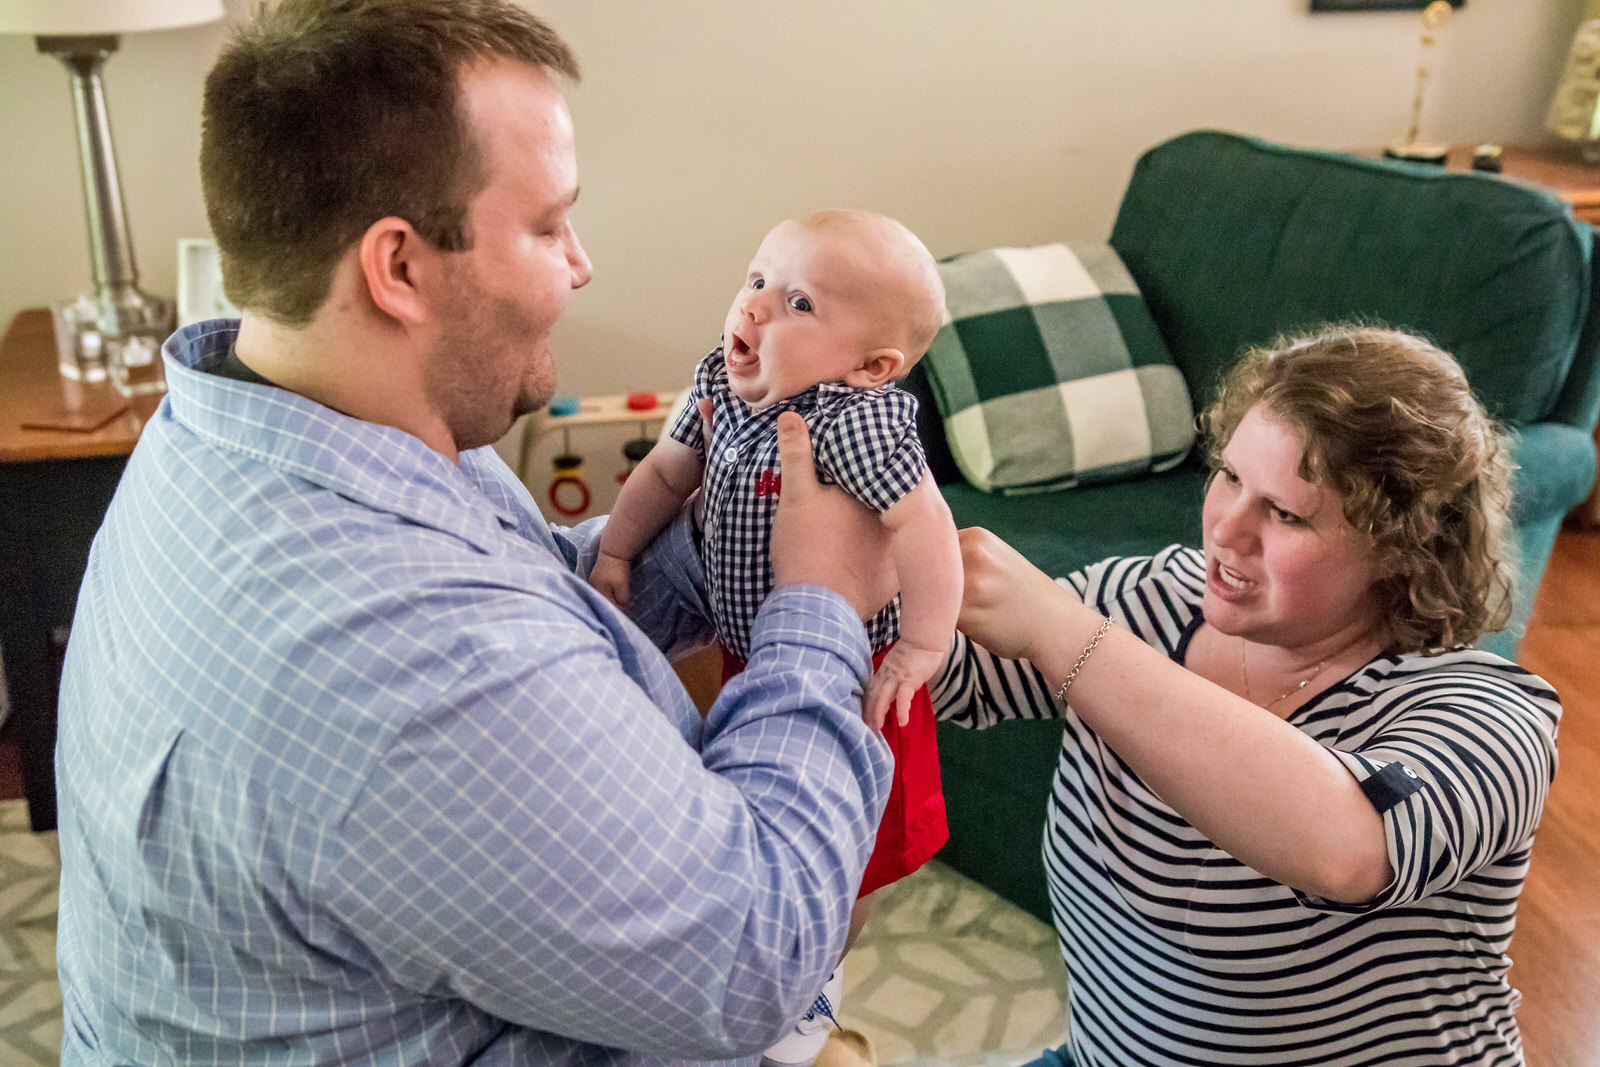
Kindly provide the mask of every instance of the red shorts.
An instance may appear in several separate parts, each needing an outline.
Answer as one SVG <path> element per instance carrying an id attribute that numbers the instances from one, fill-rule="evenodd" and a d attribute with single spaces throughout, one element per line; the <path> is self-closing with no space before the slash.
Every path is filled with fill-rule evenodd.
<path id="1" fill-rule="evenodd" d="M 907 876 L 925 864 L 948 841 L 948 828 L 940 775 L 934 715 L 928 691 L 924 685 L 913 696 L 908 723 L 901 727 L 892 708 L 885 722 L 883 736 L 894 756 L 895 766 L 887 804 L 859 892 L 861 897 Z M 725 650 L 723 654 L 723 682 L 744 669 L 744 664 Z M 880 665 L 887 649 L 873 655 L 874 670 Z"/>

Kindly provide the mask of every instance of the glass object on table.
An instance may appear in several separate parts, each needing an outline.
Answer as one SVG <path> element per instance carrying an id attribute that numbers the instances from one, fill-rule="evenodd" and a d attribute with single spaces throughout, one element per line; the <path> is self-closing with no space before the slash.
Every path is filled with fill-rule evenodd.
<path id="1" fill-rule="evenodd" d="M 82 382 L 100 382 L 108 378 L 108 366 L 103 337 L 98 327 L 98 307 L 87 295 L 80 295 L 75 301 L 52 303 L 51 308 L 59 371 L 64 378 Z"/>
<path id="2" fill-rule="evenodd" d="M 164 392 L 166 387 L 160 353 L 162 342 L 170 331 L 157 328 L 148 332 L 128 334 L 120 337 L 107 339 L 106 344 L 112 381 L 119 392 L 126 396 L 148 393 Z"/>

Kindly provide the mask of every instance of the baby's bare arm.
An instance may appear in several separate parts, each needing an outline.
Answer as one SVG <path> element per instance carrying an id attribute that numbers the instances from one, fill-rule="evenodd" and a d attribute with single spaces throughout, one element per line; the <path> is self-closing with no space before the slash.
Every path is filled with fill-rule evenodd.
<path id="1" fill-rule="evenodd" d="M 629 575 L 631 562 L 678 514 L 684 502 L 702 482 L 703 464 L 694 449 L 671 438 L 663 437 L 625 480 L 601 537 L 598 557 L 590 575 L 590 583 L 620 607 L 626 607 L 629 599 Z"/>
<path id="2" fill-rule="evenodd" d="M 936 672 L 952 644 L 963 589 L 960 547 L 953 518 L 932 477 L 925 471 L 919 485 L 884 513 L 882 521 L 891 534 L 891 550 L 901 587 L 900 637 L 869 686 L 865 710 L 869 724 L 880 727 L 892 702 L 902 725 L 907 721 L 910 696 Z"/>
<path id="3" fill-rule="evenodd" d="M 671 438 L 662 438 L 624 481 L 602 535 L 600 551 L 619 559 L 631 561 L 679 514 L 683 504 L 701 483 L 704 466 L 695 450 Z"/>
<path id="4" fill-rule="evenodd" d="M 952 644 L 963 588 L 960 544 L 949 508 L 930 475 L 925 471 L 919 485 L 883 514 L 883 522 L 891 532 L 891 547 L 901 584 L 900 642 L 945 654 Z"/>

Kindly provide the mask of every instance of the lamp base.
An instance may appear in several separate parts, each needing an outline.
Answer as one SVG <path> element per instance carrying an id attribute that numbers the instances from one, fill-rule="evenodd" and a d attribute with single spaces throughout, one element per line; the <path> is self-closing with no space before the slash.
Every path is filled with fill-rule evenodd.
<path id="1" fill-rule="evenodd" d="M 1383 149 L 1383 155 L 1387 158 L 1437 165 L 1442 167 L 1446 164 L 1448 153 L 1448 146 L 1412 142 L 1405 144 L 1390 144 Z"/>
<path id="2" fill-rule="evenodd" d="M 174 328 L 175 304 L 171 301 L 145 293 L 131 286 L 101 292 L 99 300 L 101 331 L 112 383 L 123 396 L 165 391 L 165 384 L 160 355 L 161 346 Z"/>

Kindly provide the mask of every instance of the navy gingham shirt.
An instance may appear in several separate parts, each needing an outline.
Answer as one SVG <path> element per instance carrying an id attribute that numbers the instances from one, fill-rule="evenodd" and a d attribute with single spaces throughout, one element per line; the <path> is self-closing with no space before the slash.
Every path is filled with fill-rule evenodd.
<path id="1" fill-rule="evenodd" d="M 881 514 L 917 486 L 927 466 L 916 429 L 916 399 L 891 383 L 869 391 L 837 383 L 822 383 L 753 413 L 731 390 L 720 346 L 698 364 L 689 401 L 667 432 L 674 439 L 695 449 L 704 462 L 703 560 L 712 617 L 722 644 L 742 661 L 749 658 L 753 621 L 773 587 L 770 559 L 771 528 L 779 497 L 780 477 L 776 424 L 782 411 L 796 410 L 807 422 L 818 480 L 824 484 L 835 484 Z M 866 626 L 874 653 L 889 647 L 899 636 L 898 596 Z M 703 396 L 712 398 L 712 440 L 708 449 L 696 404 Z"/>
<path id="2" fill-rule="evenodd" d="M 702 720 L 656 645 L 709 640 L 692 539 L 680 520 L 640 559 L 631 622 L 582 579 L 597 549 L 599 524 L 552 532 L 515 476 L 490 448 L 463 453 L 458 467 L 405 433 L 347 417 L 290 392 L 208 374 L 232 347 L 236 324 L 211 321 L 181 331 L 166 346 L 168 394 L 143 432 L 92 551 L 67 652 L 57 753 L 62 869 L 58 955 L 65 1014 L 62 1064 L 400 1065 L 642 1063 L 755 1055 L 806 1007 L 835 961 L 888 787 L 890 756 L 859 718 L 859 690 L 870 669 L 862 626 L 841 596 L 812 586 L 783 587 L 756 619 L 753 659 Z"/>

